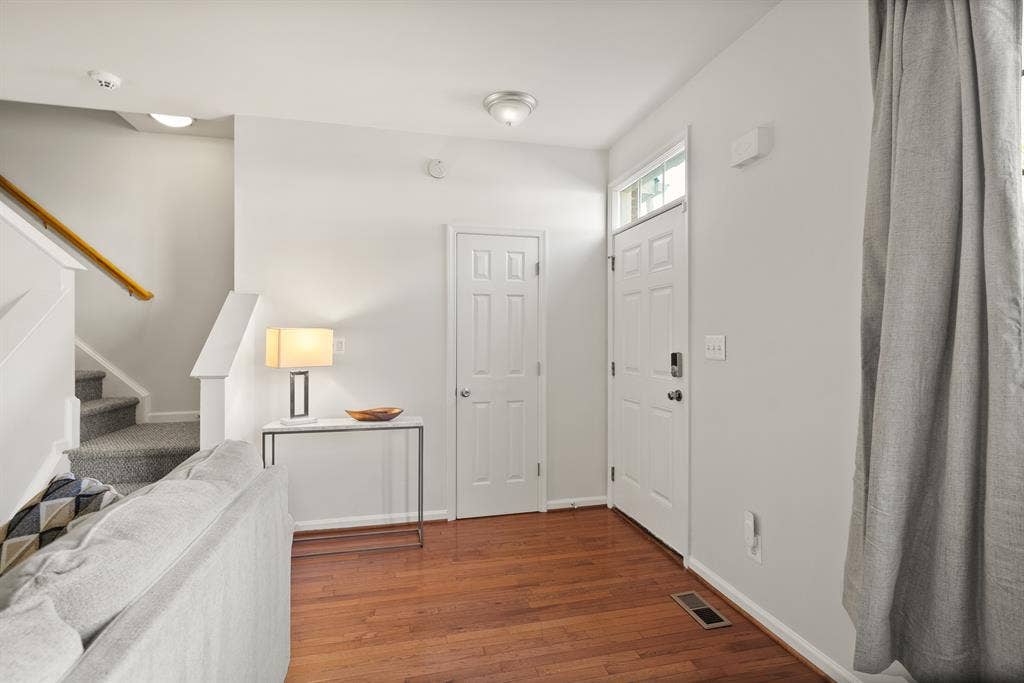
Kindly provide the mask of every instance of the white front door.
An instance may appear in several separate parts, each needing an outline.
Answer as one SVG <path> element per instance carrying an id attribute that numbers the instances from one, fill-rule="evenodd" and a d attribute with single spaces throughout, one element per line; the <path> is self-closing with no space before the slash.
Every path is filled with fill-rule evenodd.
<path id="1" fill-rule="evenodd" d="M 539 510 L 539 277 L 537 273 L 540 240 L 536 237 L 458 234 L 456 248 L 456 432 L 457 518 L 526 512 Z"/>
<path id="2" fill-rule="evenodd" d="M 611 459 L 614 469 L 613 504 L 679 553 L 687 553 L 689 441 L 688 348 L 688 261 L 686 211 L 679 205 L 614 236 L 615 257 L 613 322 L 615 375 L 613 381 L 613 446 Z M 678 370 L 673 373 L 673 358 L 678 359 Z"/>

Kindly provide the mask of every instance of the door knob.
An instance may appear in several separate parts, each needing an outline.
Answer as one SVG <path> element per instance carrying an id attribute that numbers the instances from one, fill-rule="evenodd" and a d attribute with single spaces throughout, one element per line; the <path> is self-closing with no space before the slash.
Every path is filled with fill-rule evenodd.
<path id="1" fill-rule="evenodd" d="M 463 397 L 470 397 L 471 395 L 471 390 L 468 388 L 462 388 L 459 393 Z"/>
<path id="2" fill-rule="evenodd" d="M 681 402 L 683 397 L 681 390 L 677 389 L 676 390 L 668 392 L 667 396 L 669 400 L 673 400 Z"/>

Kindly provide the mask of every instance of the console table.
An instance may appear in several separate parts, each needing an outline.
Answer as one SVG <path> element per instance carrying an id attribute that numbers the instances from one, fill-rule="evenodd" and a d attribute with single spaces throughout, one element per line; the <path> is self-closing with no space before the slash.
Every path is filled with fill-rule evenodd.
<path id="1" fill-rule="evenodd" d="M 403 430 L 413 430 L 417 431 L 418 453 L 418 495 L 417 542 L 404 544 L 367 547 L 309 553 L 296 557 L 340 554 L 365 551 L 424 546 L 424 424 L 421 417 L 411 416 L 399 416 L 393 420 L 385 422 L 362 422 L 349 417 L 339 418 L 319 418 L 316 423 L 299 425 L 284 425 L 278 420 L 262 426 L 262 455 L 264 468 L 267 464 L 267 441 L 269 436 L 271 464 L 276 464 L 276 438 L 282 435 L 349 432 Z M 411 529 L 382 530 L 311 536 L 297 539 L 296 543 L 325 540 L 342 539 L 403 533 L 411 533 Z"/>

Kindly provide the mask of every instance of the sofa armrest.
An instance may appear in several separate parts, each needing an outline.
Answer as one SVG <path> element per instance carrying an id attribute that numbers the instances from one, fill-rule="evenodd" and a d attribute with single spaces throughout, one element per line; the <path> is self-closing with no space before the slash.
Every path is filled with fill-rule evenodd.
<path id="1" fill-rule="evenodd" d="M 286 676 L 290 655 L 290 575 L 293 522 L 288 512 L 286 471 L 279 466 L 266 469 L 239 494 L 152 587 L 118 615 L 93 641 L 63 680 L 70 681 L 209 680 L 226 681 L 281 681 Z"/>

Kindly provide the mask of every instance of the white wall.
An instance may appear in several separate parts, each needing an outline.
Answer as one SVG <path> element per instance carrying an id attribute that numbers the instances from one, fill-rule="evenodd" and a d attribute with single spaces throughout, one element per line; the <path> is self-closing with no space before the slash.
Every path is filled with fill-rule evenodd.
<path id="1" fill-rule="evenodd" d="M 130 298 L 123 288 L 82 258 L 90 272 L 79 274 L 76 295 L 76 334 L 150 391 L 153 412 L 198 410 L 198 382 L 189 378 L 189 372 L 232 282 L 233 166 L 231 140 L 141 133 L 133 130 L 116 113 L 0 101 L 0 172 L 26 192 L 156 296 L 147 303 Z"/>
<path id="2" fill-rule="evenodd" d="M 692 412 L 692 557 L 848 669 L 852 660 L 853 630 L 840 602 L 851 493 L 859 391 L 859 306 L 862 222 L 872 101 L 869 87 L 867 12 L 865 2 L 782 2 L 672 97 L 615 144 L 610 152 L 610 176 L 615 179 L 646 159 L 690 124 L 690 168 Z M 728 167 L 730 141 L 762 122 L 774 124 L 775 148 L 769 157 L 741 170 Z M 745 509 L 756 511 L 763 523 L 764 565 L 757 566 L 744 555 L 742 518 Z M 728 361 L 724 363 L 703 360 L 702 347 L 705 334 L 727 334 Z"/>
<path id="3" fill-rule="evenodd" d="M 74 302 L 75 274 L 81 274 L 81 265 L 57 248 L 0 199 L 0 520 L 7 520 L 33 495 L 43 488 L 58 465 L 68 463 L 62 451 L 78 445 L 78 403 L 74 396 L 73 364 L 74 352 Z"/>
<path id="4" fill-rule="evenodd" d="M 604 383 L 605 287 L 604 235 L 607 156 L 604 152 L 455 138 L 240 116 L 236 121 L 236 289 L 263 293 L 257 326 L 331 326 L 349 347 L 333 367 L 311 370 L 311 410 L 318 415 L 343 415 L 343 409 L 395 404 L 426 419 L 426 510 L 445 511 L 453 502 L 444 500 L 444 437 L 446 322 L 444 223 L 549 229 L 548 406 L 549 499 L 601 496 L 605 493 L 605 396 Z M 402 435 L 352 434 L 285 438 L 279 442 L 281 458 L 290 468 L 292 513 L 300 521 L 398 514 L 414 509 L 414 459 L 406 456 Z M 257 369 L 257 414 L 263 422 L 287 414 L 287 372 Z M 435 156 L 449 163 L 447 179 L 428 178 L 423 166 Z M 262 360 L 262 336 L 255 360 Z"/>

